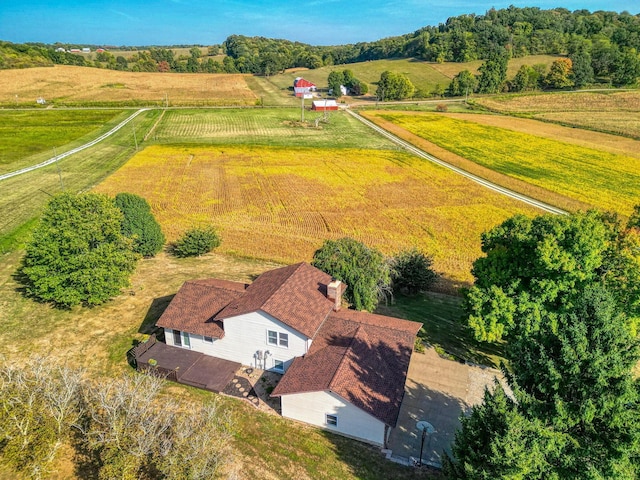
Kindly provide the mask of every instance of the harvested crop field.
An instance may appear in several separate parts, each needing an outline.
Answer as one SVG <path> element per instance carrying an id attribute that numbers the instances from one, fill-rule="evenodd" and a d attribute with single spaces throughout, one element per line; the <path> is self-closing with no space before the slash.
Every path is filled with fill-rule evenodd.
<path id="1" fill-rule="evenodd" d="M 257 98 L 247 85 L 244 75 L 137 72 L 125 72 L 95 68 L 57 65 L 52 67 L 43 67 L 15 70 L 0 70 L 0 105 L 35 104 L 38 97 L 42 97 L 49 103 L 60 105 L 126 103 L 163 105 L 166 93 L 169 105 L 254 105 Z"/>
<path id="2" fill-rule="evenodd" d="M 139 153 L 98 187 L 97 191 L 111 194 L 126 191 L 142 195 L 149 201 L 169 240 L 175 240 L 185 229 L 198 224 L 213 224 L 221 230 L 223 241 L 220 252 L 287 262 L 308 260 L 325 239 L 351 236 L 390 254 L 407 247 L 415 246 L 434 256 L 435 267 L 456 285 L 471 280 L 470 265 L 480 254 L 480 233 L 517 213 L 534 214 L 538 211 L 478 186 L 444 169 L 401 152 L 354 149 L 326 149 L 235 146 L 207 147 L 151 146 Z"/>
<path id="3" fill-rule="evenodd" d="M 620 155 L 515 131 L 486 125 L 438 114 L 416 114 L 378 113 L 380 118 L 457 155 L 488 169 L 559 195 L 571 198 L 585 205 L 613 211 L 625 215 L 630 214 L 640 195 L 640 158 L 626 155 Z M 538 194 L 536 197 L 562 207 L 558 203 Z"/>
<path id="4" fill-rule="evenodd" d="M 475 100 L 477 104 L 501 113 L 523 115 L 567 125 L 580 127 L 627 136 L 640 139 L 640 91 L 623 91 L 607 93 L 589 92 L 557 93 L 480 98 Z"/>

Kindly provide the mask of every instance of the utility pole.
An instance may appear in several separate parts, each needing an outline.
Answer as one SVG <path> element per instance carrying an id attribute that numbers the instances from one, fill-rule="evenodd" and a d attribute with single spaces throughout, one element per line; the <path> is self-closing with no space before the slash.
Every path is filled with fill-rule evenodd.
<path id="1" fill-rule="evenodd" d="M 304 98 L 305 94 L 303 92 L 301 95 L 301 123 L 305 122 L 304 121 Z"/>
<path id="2" fill-rule="evenodd" d="M 136 134 L 134 122 L 132 120 L 132 127 L 136 151 L 138 151 L 138 146 Z"/>
<path id="3" fill-rule="evenodd" d="M 57 167 L 58 175 L 59 173 L 59 178 L 61 189 L 62 190 L 64 191 L 64 185 L 61 174 L 61 170 L 60 168 L 56 150 L 55 147 L 53 148 L 55 161 Z"/>

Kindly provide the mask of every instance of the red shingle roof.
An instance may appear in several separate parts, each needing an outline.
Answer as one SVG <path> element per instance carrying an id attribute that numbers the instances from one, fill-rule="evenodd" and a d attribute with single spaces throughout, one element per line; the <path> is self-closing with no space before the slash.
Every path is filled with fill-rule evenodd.
<path id="1" fill-rule="evenodd" d="M 277 319 L 308 337 L 313 338 L 318 329 L 333 307 L 334 303 L 326 297 L 326 286 L 331 280 L 330 276 L 306 263 L 299 263 L 263 273 L 248 287 L 244 294 L 231 301 L 220 313 L 215 316 L 215 320 L 222 320 L 260 310 Z"/>
<path id="2" fill-rule="evenodd" d="M 225 335 L 221 323 L 213 318 L 230 302 L 241 296 L 245 291 L 247 285 L 242 283 L 213 279 L 186 281 L 173 299 L 156 324 L 161 327 L 183 331 L 216 338 L 221 338 Z"/>
<path id="3" fill-rule="evenodd" d="M 415 336 L 422 325 L 414 322 L 349 310 L 342 310 L 331 314 L 318 333 L 307 355 L 295 359 L 271 395 L 278 396 L 289 394 L 329 390 L 393 428 L 396 424 L 404 392 L 404 387 Z"/>

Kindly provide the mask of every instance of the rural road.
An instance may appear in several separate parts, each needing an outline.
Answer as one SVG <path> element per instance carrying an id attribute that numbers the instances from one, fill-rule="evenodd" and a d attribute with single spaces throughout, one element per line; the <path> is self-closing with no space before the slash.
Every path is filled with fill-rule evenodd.
<path id="1" fill-rule="evenodd" d="M 496 192 L 520 201 L 549 213 L 563 215 L 567 214 L 567 212 L 553 206 L 500 186 L 452 165 L 429 154 L 394 135 L 358 114 L 350 109 L 346 109 L 345 111 L 366 125 L 408 151 L 418 156 L 455 172 L 479 184 Z"/>
<path id="2" fill-rule="evenodd" d="M 144 111 L 151 110 L 148 108 L 142 108 L 134 113 L 115 127 L 92 141 L 68 151 L 57 155 L 41 163 L 1 175 L 0 176 L 0 181 L 25 173 L 38 169 L 51 164 L 59 160 L 88 148 L 111 136 Z"/>

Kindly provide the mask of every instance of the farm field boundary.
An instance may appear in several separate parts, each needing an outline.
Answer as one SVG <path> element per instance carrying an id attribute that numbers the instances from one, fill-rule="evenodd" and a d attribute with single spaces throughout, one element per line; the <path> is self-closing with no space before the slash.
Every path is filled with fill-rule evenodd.
<path id="1" fill-rule="evenodd" d="M 495 170 L 503 175 L 534 185 L 543 191 L 555 192 L 558 198 L 564 196 L 590 207 L 595 207 L 627 215 L 631 212 L 640 192 L 640 159 L 623 155 L 619 155 L 501 128 L 488 126 L 439 114 L 417 114 L 379 113 L 380 118 L 487 169 Z"/>
<path id="2" fill-rule="evenodd" d="M 349 236 L 381 249 L 386 254 L 393 254 L 402 248 L 417 247 L 434 256 L 435 266 L 451 284 L 446 291 L 450 291 L 471 280 L 470 265 L 480 254 L 480 233 L 517 213 L 532 215 L 540 212 L 515 200 L 503 197 L 443 168 L 398 150 L 221 145 L 215 146 L 172 146 L 154 145 L 142 150 L 94 190 L 112 195 L 124 191 L 142 195 L 148 200 L 169 241 L 175 240 L 183 231 L 195 225 L 214 224 L 221 232 L 223 241 L 219 252 L 289 263 L 309 259 L 324 240 Z"/>

